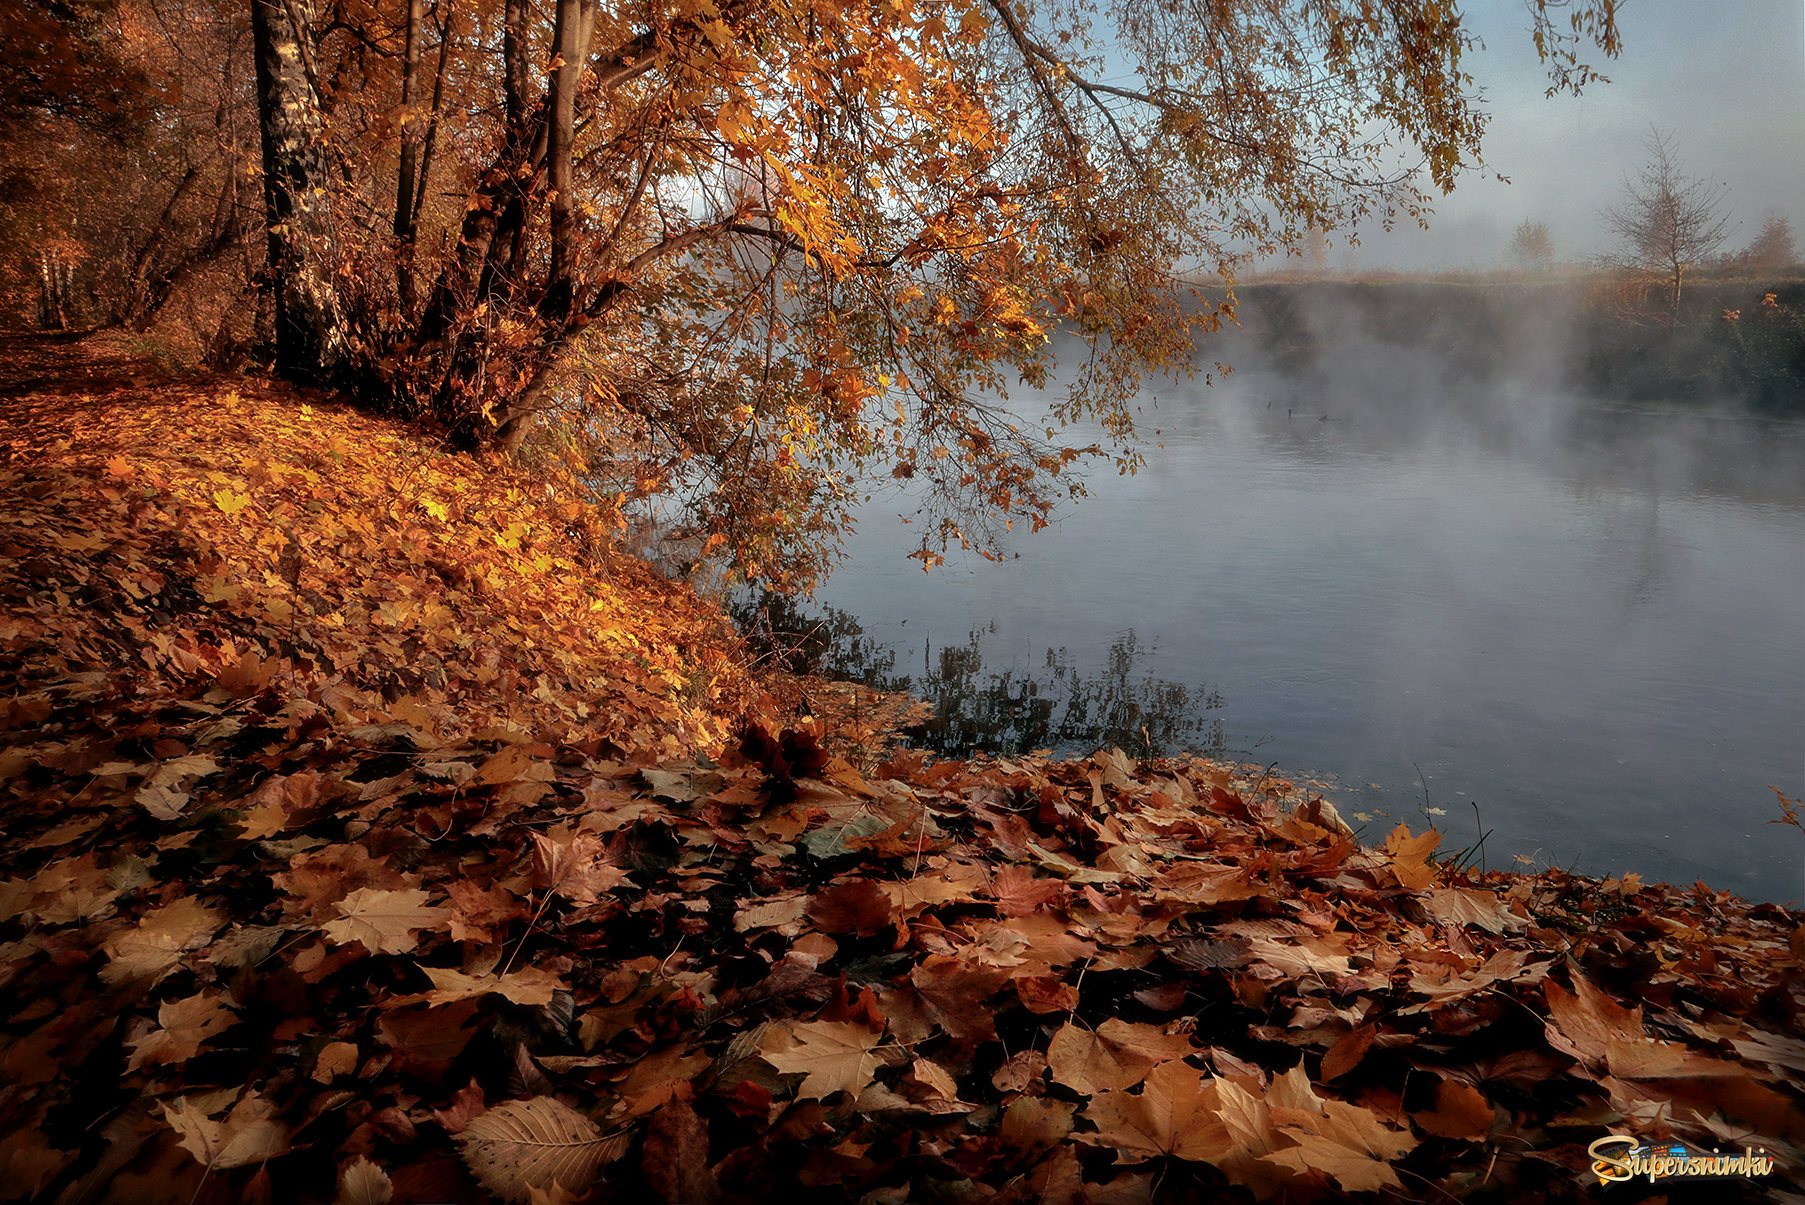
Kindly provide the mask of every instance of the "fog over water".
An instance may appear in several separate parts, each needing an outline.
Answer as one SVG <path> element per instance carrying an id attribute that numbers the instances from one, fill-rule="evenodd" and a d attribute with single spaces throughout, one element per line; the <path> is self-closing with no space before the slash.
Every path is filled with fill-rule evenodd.
<path id="1" fill-rule="evenodd" d="M 1452 849 L 1472 842 L 1478 803 L 1489 865 L 1511 867 L 1513 855 L 1594 873 L 1630 871 L 1781 902 L 1805 898 L 1805 835 L 1780 825 L 1771 786 L 1805 795 L 1805 426 L 1681 409 L 1601 407 L 1561 392 L 1562 322 L 1526 318 L 1477 370 L 1445 330 L 1439 344 L 1374 338 L 1369 313 L 1313 304 L 1300 325 L 1307 344 L 1242 339 L 1227 383 L 1166 383 L 1145 396 L 1149 465 L 1136 477 L 1094 476 L 1092 496 L 1043 533 L 1013 537 L 1001 564 L 960 557 L 930 576 L 905 559 L 914 531 L 897 523 L 905 495 L 867 504 L 848 561 L 823 587 L 816 602 L 847 612 L 896 660 L 888 676 L 931 696 L 957 685 L 961 708 L 988 707 L 1012 740 L 1082 753 L 1108 725 L 1016 722 L 1025 707 L 1096 715 L 1133 696 L 1132 730 L 1150 718 L 1188 745 L 1291 771 L 1333 775 L 1343 811 L 1368 815 L 1364 836 L 1376 841 L 1400 819 L 1424 827 L 1425 792 Z"/>
<path id="2" fill-rule="evenodd" d="M 1583 97 L 1548 99 L 1519 0 L 1463 4 L 1487 46 L 1467 60 L 1492 114 L 1486 165 L 1436 204 L 1431 229 L 1340 231 L 1325 265 L 1338 282 L 1243 300 L 1247 330 L 1204 341 L 1198 364 L 1226 358 L 1238 370 L 1220 385 L 1160 382 L 1141 401 L 1150 464 L 1135 478 L 1095 472 L 1092 497 L 1040 534 L 1012 536 L 1001 564 L 960 556 L 929 576 L 905 556 L 916 540 L 906 491 L 867 504 L 845 563 L 817 594 L 840 635 L 837 668 L 932 699 L 940 717 L 918 740 L 953 756 L 975 746 L 1082 754 L 1102 743 L 1195 749 L 1335 779 L 1337 800 L 1375 841 L 1400 820 L 1443 827 L 1448 849 L 1473 841 L 1477 803 L 1489 866 L 1548 865 L 1710 884 L 1762 900 L 1805 900 L 1805 834 L 1780 825 L 1772 791 L 1805 796 L 1805 424 L 1751 417 L 1723 358 L 1721 308 L 1758 314 L 1759 282 L 1691 286 L 1687 304 L 1710 319 L 1654 337 L 1599 317 L 1562 273 L 1467 302 L 1422 285 L 1361 286 L 1361 271 L 1498 268 L 1518 222 L 1546 223 L 1560 264 L 1582 263 L 1612 247 L 1599 210 L 1621 200 L 1652 124 L 1671 133 L 1684 173 L 1721 186 L 1732 217 L 1726 252 L 1745 246 L 1771 212 L 1805 232 L 1805 5 L 1796 0 L 1639 0 L 1622 8 L 1625 53 Z M 1025 389 L 1011 403 L 1023 417 L 1038 416 L 1040 399 Z M 1601 382 L 1637 405 L 1599 404 Z"/>

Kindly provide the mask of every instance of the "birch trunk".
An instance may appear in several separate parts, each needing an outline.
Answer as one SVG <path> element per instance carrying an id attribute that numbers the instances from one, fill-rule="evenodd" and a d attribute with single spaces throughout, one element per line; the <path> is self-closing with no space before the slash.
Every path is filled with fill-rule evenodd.
<path id="1" fill-rule="evenodd" d="M 277 370 L 285 376 L 311 380 L 331 375 L 344 365 L 348 351 L 332 269 L 335 249 L 331 204 L 332 186 L 324 143 L 319 89 L 314 64 L 314 12 L 312 0 L 252 0 L 252 18 L 268 239 L 268 260 L 274 299 Z"/>

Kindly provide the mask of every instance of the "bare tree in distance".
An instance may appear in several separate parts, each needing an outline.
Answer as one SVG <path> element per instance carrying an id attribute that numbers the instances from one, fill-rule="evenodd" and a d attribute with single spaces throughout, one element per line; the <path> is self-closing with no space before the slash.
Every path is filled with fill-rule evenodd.
<path id="1" fill-rule="evenodd" d="M 1552 269 L 1554 261 L 1554 250 L 1550 231 L 1546 224 L 1525 219 L 1516 229 L 1508 250 L 1511 261 L 1524 270 L 1545 274 Z"/>
<path id="2" fill-rule="evenodd" d="M 1677 316 L 1685 271 L 1709 259 L 1725 240 L 1730 229 L 1729 214 L 1723 203 L 1725 187 L 1683 174 L 1671 134 L 1652 127 L 1645 144 L 1651 157 L 1634 180 L 1625 180 L 1626 197 L 1621 203 L 1601 211 L 1606 226 L 1623 240 L 1622 249 L 1606 258 L 1606 262 L 1617 267 L 1659 274 L 1668 282 L 1670 315 Z"/>

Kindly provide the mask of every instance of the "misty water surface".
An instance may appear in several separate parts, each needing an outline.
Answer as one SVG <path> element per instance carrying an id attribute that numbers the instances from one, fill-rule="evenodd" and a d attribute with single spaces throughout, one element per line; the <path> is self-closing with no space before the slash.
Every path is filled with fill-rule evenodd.
<path id="1" fill-rule="evenodd" d="M 1491 866 L 1512 866 L 1514 854 L 1588 873 L 1628 872 L 1783 902 L 1805 897 L 1805 833 L 1767 822 L 1779 815 L 1769 784 L 1798 797 L 1805 774 L 1805 427 L 1580 407 L 1503 385 L 1480 398 L 1367 398 L 1272 374 L 1237 374 L 1230 385 L 1169 387 L 1147 416 L 1163 443 L 1138 477 L 1097 476 L 1093 495 L 1050 530 L 1014 538 L 1003 563 L 961 558 L 930 576 L 905 559 L 912 533 L 894 520 L 905 499 L 868 503 L 848 561 L 823 587 L 816 602 L 850 613 L 878 646 L 859 655 L 931 694 L 957 679 L 963 702 L 1005 716 L 1075 680 L 1091 698 L 1137 696 L 1146 714 L 1183 712 L 1167 733 L 1232 757 L 1335 777 L 1343 811 L 1367 813 L 1366 838 L 1376 841 L 1400 818 L 1422 828 L 1425 788 L 1451 849 L 1472 840 L 1478 803 Z M 1051 742 L 1072 754 L 1093 734 L 1068 724 Z"/>

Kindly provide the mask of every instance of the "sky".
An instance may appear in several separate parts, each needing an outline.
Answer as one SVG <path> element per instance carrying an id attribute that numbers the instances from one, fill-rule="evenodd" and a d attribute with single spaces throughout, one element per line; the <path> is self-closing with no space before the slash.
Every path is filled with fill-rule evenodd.
<path id="1" fill-rule="evenodd" d="M 1601 66 L 1611 83 L 1591 85 L 1581 97 L 1544 98 L 1547 80 L 1530 39 L 1522 0 L 1472 0 L 1465 8 L 1487 47 L 1471 57 L 1471 70 L 1494 116 L 1484 143 L 1487 170 L 1509 178 L 1509 185 L 1475 172 L 1463 178 L 1453 195 L 1436 198 L 1432 230 L 1361 231 L 1361 247 L 1333 252 L 1332 265 L 1364 269 L 1485 269 L 1502 266 L 1513 230 L 1525 219 L 1547 223 L 1559 260 L 1584 259 L 1613 245 L 1598 211 L 1622 198 L 1625 180 L 1647 159 L 1644 141 L 1652 124 L 1672 133 L 1683 171 L 1724 187 L 1732 224 L 1726 250 L 1751 242 L 1770 211 L 1789 217 L 1805 251 L 1805 0 L 1627 0 L 1619 17 L 1624 52 Z M 1588 63 L 1603 60 L 1594 47 Z"/>

